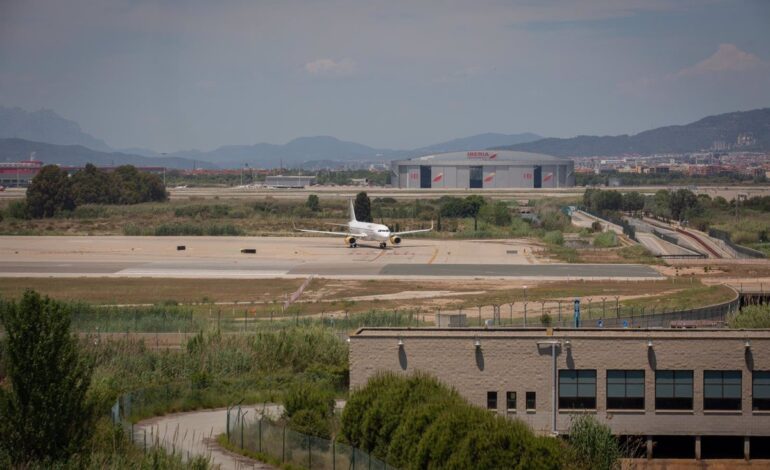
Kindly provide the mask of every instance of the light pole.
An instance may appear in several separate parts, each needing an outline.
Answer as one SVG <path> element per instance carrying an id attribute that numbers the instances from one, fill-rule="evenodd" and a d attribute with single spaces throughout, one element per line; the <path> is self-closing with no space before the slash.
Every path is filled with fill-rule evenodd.
<path id="1" fill-rule="evenodd" d="M 616 306 L 616 317 L 619 318 L 619 296 L 615 296 Z"/>
<path id="2" fill-rule="evenodd" d="M 525 301 L 524 304 L 524 327 L 527 327 L 527 310 L 528 302 Z"/>
<path id="3" fill-rule="evenodd" d="M 602 297 L 602 317 L 603 319 L 606 315 L 606 297 Z"/>

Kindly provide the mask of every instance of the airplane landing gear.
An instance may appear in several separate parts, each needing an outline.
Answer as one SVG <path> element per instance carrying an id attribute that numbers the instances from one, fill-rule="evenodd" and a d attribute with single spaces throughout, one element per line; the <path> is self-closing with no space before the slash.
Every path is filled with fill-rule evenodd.
<path id="1" fill-rule="evenodd" d="M 381 242 L 379 245 L 380 249 L 385 249 L 387 245 L 385 242 Z"/>
<path id="2" fill-rule="evenodd" d="M 353 242 L 355 243 L 351 243 L 349 246 L 349 248 L 357 248 L 357 243 Z"/>

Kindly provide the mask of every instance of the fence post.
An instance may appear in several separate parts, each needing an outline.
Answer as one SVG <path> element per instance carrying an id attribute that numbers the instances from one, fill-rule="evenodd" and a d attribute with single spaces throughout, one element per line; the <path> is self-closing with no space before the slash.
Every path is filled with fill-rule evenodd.
<path id="1" fill-rule="evenodd" d="M 312 469 L 312 461 L 311 436 L 309 435 L 307 436 L 308 442 L 308 468 L 311 469 Z"/>
<path id="2" fill-rule="evenodd" d="M 259 446 L 259 452 L 262 452 L 262 417 L 260 417 L 258 426 Z"/>
<path id="3" fill-rule="evenodd" d="M 285 426 L 281 429 L 283 429 L 282 448 L 282 463 L 286 462 L 285 461 L 285 456 L 286 432 L 286 428 Z"/>
<path id="4" fill-rule="evenodd" d="M 332 441 L 332 452 L 333 456 L 332 463 L 332 470 L 336 470 L 336 440 L 334 441 Z"/>

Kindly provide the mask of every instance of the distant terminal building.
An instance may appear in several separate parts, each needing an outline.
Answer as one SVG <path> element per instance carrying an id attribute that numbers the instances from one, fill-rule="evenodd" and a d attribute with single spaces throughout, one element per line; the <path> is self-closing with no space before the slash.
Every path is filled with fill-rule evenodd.
<path id="1" fill-rule="evenodd" d="M 17 162 L 0 162 L 0 186 L 13 187 L 27 187 L 43 165 L 42 161 L 34 160 Z"/>
<path id="2" fill-rule="evenodd" d="M 279 188 L 302 188 L 316 184 L 316 178 L 313 176 L 288 176 L 279 175 L 275 176 L 267 176 L 265 180 L 265 186 Z"/>
<path id="3" fill-rule="evenodd" d="M 0 162 L 0 185 L 8 187 L 28 187 L 32 180 L 46 163 L 39 160 L 28 160 L 16 162 Z M 166 171 L 166 167 L 135 167 L 139 172 L 151 173 L 161 175 Z M 60 168 L 72 175 L 85 168 L 82 166 L 69 166 L 59 165 Z M 118 168 L 115 166 L 108 166 L 104 167 L 96 167 L 103 171 L 111 172 Z"/>
<path id="4" fill-rule="evenodd" d="M 454 152 L 424 156 L 392 162 L 391 168 L 393 186 L 401 188 L 468 188 L 472 189 L 493 188 L 499 189 L 516 188 L 556 188 L 571 187 L 575 186 L 574 162 L 569 159 L 534 153 L 500 150 L 484 150 L 482 151 Z"/>

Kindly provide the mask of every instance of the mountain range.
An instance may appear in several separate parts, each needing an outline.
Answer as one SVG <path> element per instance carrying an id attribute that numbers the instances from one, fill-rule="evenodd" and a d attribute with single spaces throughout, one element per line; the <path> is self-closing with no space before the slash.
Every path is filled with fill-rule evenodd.
<path id="1" fill-rule="evenodd" d="M 239 168 L 245 165 L 256 168 L 299 167 L 313 168 L 336 167 L 355 162 L 378 162 L 442 152 L 492 148 L 518 150 L 566 157 L 611 156 L 634 154 L 686 153 L 712 149 L 716 144 L 748 151 L 770 151 L 770 108 L 710 116 L 689 124 L 662 127 L 631 135 L 607 136 L 579 136 L 571 138 L 543 138 L 533 133 L 511 134 L 485 133 L 410 150 L 399 150 L 376 148 L 327 136 L 301 137 L 282 145 L 259 143 L 252 145 L 226 145 L 210 151 L 190 150 L 161 154 L 149 149 L 138 147 L 116 151 L 103 141 L 84 132 L 76 122 L 63 118 L 51 110 L 28 112 L 21 109 L 0 107 L 0 161 L 26 160 L 33 152 L 40 161 L 65 165 L 80 165 L 90 162 L 100 165 L 129 164 L 144 166 L 165 166 L 171 168 Z"/>
<path id="2" fill-rule="evenodd" d="M 519 144 L 497 147 L 503 149 L 526 151 L 564 157 L 613 156 L 628 154 L 640 154 L 644 155 L 657 154 L 694 152 L 716 148 L 715 144 L 736 150 L 755 151 L 770 151 L 770 107 L 748 111 L 727 113 L 707 117 L 689 124 L 662 127 L 631 135 L 607 136 L 579 136 L 565 139 L 555 138 L 547 138 Z M 739 136 L 743 137 L 739 144 Z"/>
<path id="3" fill-rule="evenodd" d="M 126 154 L 119 152 L 101 152 L 79 145 L 60 145 L 29 141 L 15 138 L 8 138 L 0 140 L 0 162 L 7 161 L 21 161 L 30 159 L 30 157 L 48 164 L 56 164 L 66 166 L 85 166 L 88 162 L 98 166 L 113 166 L 127 164 L 138 166 L 151 166 L 173 168 L 216 168 L 211 162 L 189 160 L 171 156 L 149 157 Z"/>

